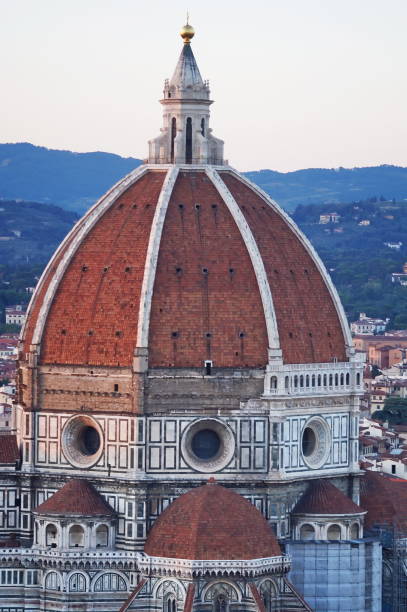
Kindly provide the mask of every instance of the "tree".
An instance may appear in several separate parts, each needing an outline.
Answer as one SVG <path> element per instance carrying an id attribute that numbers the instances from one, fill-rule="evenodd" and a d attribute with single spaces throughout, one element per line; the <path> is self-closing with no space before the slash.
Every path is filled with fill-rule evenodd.
<path id="1" fill-rule="evenodd" d="M 397 396 L 390 396 L 385 399 L 383 410 L 376 411 L 372 416 L 376 419 L 383 421 L 388 421 L 390 425 L 403 424 L 407 424 L 407 398 L 401 398 Z"/>
<path id="2" fill-rule="evenodd" d="M 382 374 L 381 370 L 379 369 L 377 365 L 373 364 L 375 365 L 372 365 L 371 372 L 372 378 L 376 378 L 378 376 Z"/>

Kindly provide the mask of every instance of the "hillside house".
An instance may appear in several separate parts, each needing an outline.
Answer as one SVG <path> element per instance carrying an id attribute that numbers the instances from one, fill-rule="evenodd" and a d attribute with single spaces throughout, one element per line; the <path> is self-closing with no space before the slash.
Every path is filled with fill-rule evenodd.
<path id="1" fill-rule="evenodd" d="M 368 335 L 375 334 L 379 334 L 384 332 L 388 323 L 390 319 L 383 320 L 378 318 L 367 317 L 365 313 L 361 312 L 358 320 L 351 323 L 351 332 L 355 334 L 364 334 Z"/>
<path id="2" fill-rule="evenodd" d="M 319 220 L 319 224 L 321 224 L 338 223 L 340 219 L 340 215 L 335 212 L 331 212 L 333 213 L 325 213 L 320 215 Z"/>

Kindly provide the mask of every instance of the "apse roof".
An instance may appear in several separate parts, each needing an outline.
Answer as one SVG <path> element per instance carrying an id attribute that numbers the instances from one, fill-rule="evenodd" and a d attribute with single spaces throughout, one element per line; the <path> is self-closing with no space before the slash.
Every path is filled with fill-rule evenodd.
<path id="1" fill-rule="evenodd" d="M 190 491 L 176 499 L 158 518 L 148 536 L 144 551 L 151 556 L 197 560 L 243 560 L 281 556 L 281 551 L 275 536 L 265 518 L 250 502 L 240 495 L 212 482 Z"/>
<path id="2" fill-rule="evenodd" d="M 329 515 L 352 514 L 363 513 L 364 510 L 343 493 L 327 479 L 317 479 L 310 482 L 307 489 L 295 506 L 293 510 L 293 514 L 320 514 Z"/>
<path id="3" fill-rule="evenodd" d="M 65 485 L 35 509 L 35 513 L 42 514 L 68 515 L 83 516 L 101 515 L 106 516 L 113 515 L 114 511 L 102 496 L 91 483 L 84 479 L 69 479 Z"/>

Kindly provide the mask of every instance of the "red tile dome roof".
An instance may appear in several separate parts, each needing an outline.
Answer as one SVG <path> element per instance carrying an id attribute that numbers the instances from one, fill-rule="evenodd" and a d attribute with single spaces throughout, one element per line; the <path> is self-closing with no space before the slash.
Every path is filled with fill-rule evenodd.
<path id="1" fill-rule="evenodd" d="M 143 166 L 121 181 L 96 204 L 75 227 L 53 257 L 33 297 L 23 335 L 25 355 L 33 344 L 40 347 L 40 363 L 131 367 L 136 346 L 149 347 L 149 367 L 202 367 L 204 360 L 211 359 L 216 367 L 264 367 L 268 361 L 268 348 L 281 349 L 284 363 L 346 361 L 347 327 L 338 299 L 327 275 L 309 244 L 279 207 L 235 171 L 225 169 L 217 173 L 215 181 L 209 170 L 172 167 Z M 169 176 L 174 169 L 180 171 L 171 184 Z"/>
<path id="2" fill-rule="evenodd" d="M 292 512 L 294 514 L 315 514 L 330 515 L 353 514 L 361 514 L 365 512 L 362 508 L 355 503 L 327 479 L 318 479 L 310 482 L 307 489 L 295 506 Z"/>
<path id="3" fill-rule="evenodd" d="M 114 515 L 114 511 L 108 503 L 94 487 L 91 483 L 84 479 L 69 479 L 62 488 L 57 491 L 35 509 L 35 513 L 48 515 L 79 516 L 110 516 Z"/>
<path id="4" fill-rule="evenodd" d="M 148 536 L 144 550 L 149 556 L 199 560 L 243 560 L 281 556 L 281 551 L 279 545 L 267 521 L 253 505 L 239 494 L 216 484 L 209 483 L 190 491 L 176 499 L 157 519 Z"/>

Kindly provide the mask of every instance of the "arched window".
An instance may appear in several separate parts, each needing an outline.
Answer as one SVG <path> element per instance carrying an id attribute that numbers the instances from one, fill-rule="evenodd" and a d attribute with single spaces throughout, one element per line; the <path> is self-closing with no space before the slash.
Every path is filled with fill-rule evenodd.
<path id="1" fill-rule="evenodd" d="M 327 376 L 325 373 L 323 376 L 323 386 L 326 387 L 327 385 Z"/>
<path id="2" fill-rule="evenodd" d="M 174 116 L 171 121 L 171 163 L 174 163 L 175 149 L 175 141 L 177 129 L 176 124 L 176 119 Z"/>
<path id="3" fill-rule="evenodd" d="M 169 595 L 164 601 L 163 608 L 163 612 L 176 612 L 177 609 L 175 596 L 173 595 Z"/>
<path id="4" fill-rule="evenodd" d="M 127 586 L 125 580 L 119 575 L 114 573 L 104 573 L 96 579 L 93 589 L 93 591 L 98 592 L 108 592 L 127 591 Z"/>
<path id="5" fill-rule="evenodd" d="M 108 527 L 105 525 L 99 525 L 96 529 L 96 547 L 107 547 L 108 545 Z"/>
<path id="6" fill-rule="evenodd" d="M 311 540 L 315 539 L 315 530 L 313 526 L 309 524 L 305 524 L 301 526 L 300 531 L 300 539 L 303 540 Z"/>
<path id="7" fill-rule="evenodd" d="M 227 603 L 227 599 L 225 595 L 224 594 L 221 594 L 217 595 L 214 601 L 214 612 L 227 612 L 228 607 Z"/>
<path id="8" fill-rule="evenodd" d="M 202 136 L 205 136 L 205 120 L 203 117 L 201 120 L 201 132 Z"/>
<path id="9" fill-rule="evenodd" d="M 313 388 L 315 387 L 316 379 L 314 374 L 312 377 L 312 383 L 311 383 Z"/>
<path id="10" fill-rule="evenodd" d="M 77 525 L 74 525 L 70 528 L 69 533 L 69 547 L 84 547 L 84 543 L 85 537 L 84 530 L 81 526 Z"/>
<path id="11" fill-rule="evenodd" d="M 302 374 L 300 377 L 300 388 L 303 388 L 304 384 L 304 378 Z"/>
<path id="12" fill-rule="evenodd" d="M 51 590 L 60 591 L 61 589 L 61 580 L 59 575 L 55 572 L 51 572 L 46 575 L 45 584 L 45 589 L 47 590 Z"/>
<path id="13" fill-rule="evenodd" d="M 330 540 L 340 540 L 341 538 L 341 529 L 339 525 L 330 525 L 327 532 L 327 539 Z"/>
<path id="14" fill-rule="evenodd" d="M 296 374 L 294 377 L 294 388 L 298 388 L 298 377 Z"/>
<path id="15" fill-rule="evenodd" d="M 338 386 L 339 382 L 339 378 L 337 372 L 335 375 L 335 386 Z"/>
<path id="16" fill-rule="evenodd" d="M 317 379 L 317 383 L 318 387 L 321 387 L 321 375 L 318 375 Z"/>
<path id="17" fill-rule="evenodd" d="M 329 376 L 329 386 L 332 387 L 333 385 L 333 376 L 331 373 Z"/>
<path id="18" fill-rule="evenodd" d="M 308 389 L 310 382 L 309 375 L 306 375 L 306 386 Z"/>
<path id="19" fill-rule="evenodd" d="M 346 385 L 349 386 L 350 382 L 350 376 L 348 372 L 346 375 Z"/>
<path id="20" fill-rule="evenodd" d="M 265 611 L 267 612 L 271 612 L 272 610 L 272 606 L 271 595 L 269 591 L 265 590 L 262 593 L 262 597 L 264 605 Z"/>
<path id="21" fill-rule="evenodd" d="M 343 386 L 344 384 L 344 375 L 345 374 L 341 373 L 340 378 L 340 385 Z"/>
<path id="22" fill-rule="evenodd" d="M 275 609 L 273 604 L 276 600 L 276 590 L 274 586 L 270 580 L 266 580 L 260 587 L 260 594 L 264 603 L 264 607 L 266 612 L 271 612 Z"/>
<path id="23" fill-rule="evenodd" d="M 70 577 L 69 582 L 69 591 L 72 592 L 85 592 L 86 590 L 86 581 L 84 575 L 79 573 L 75 573 Z"/>
<path id="24" fill-rule="evenodd" d="M 285 378 L 285 389 L 288 390 L 289 388 L 289 378 L 287 375 Z"/>
<path id="25" fill-rule="evenodd" d="M 350 539 L 359 539 L 359 525 L 356 523 L 355 523 L 351 526 L 350 533 Z"/>
<path id="26" fill-rule="evenodd" d="M 45 538 L 46 542 L 45 542 L 47 547 L 51 547 L 55 548 L 57 545 L 57 539 L 58 541 L 57 532 L 57 527 L 53 524 L 48 524 L 46 527 Z"/>
<path id="27" fill-rule="evenodd" d="M 277 389 L 277 378 L 276 376 L 272 376 L 270 380 L 270 385 L 271 389 Z"/>
<path id="28" fill-rule="evenodd" d="M 189 116 L 186 121 L 186 139 L 185 158 L 185 162 L 188 164 L 192 163 L 192 120 Z"/>
<path id="29" fill-rule="evenodd" d="M 360 373 L 357 373 L 356 378 L 356 383 L 358 387 L 360 384 Z"/>

